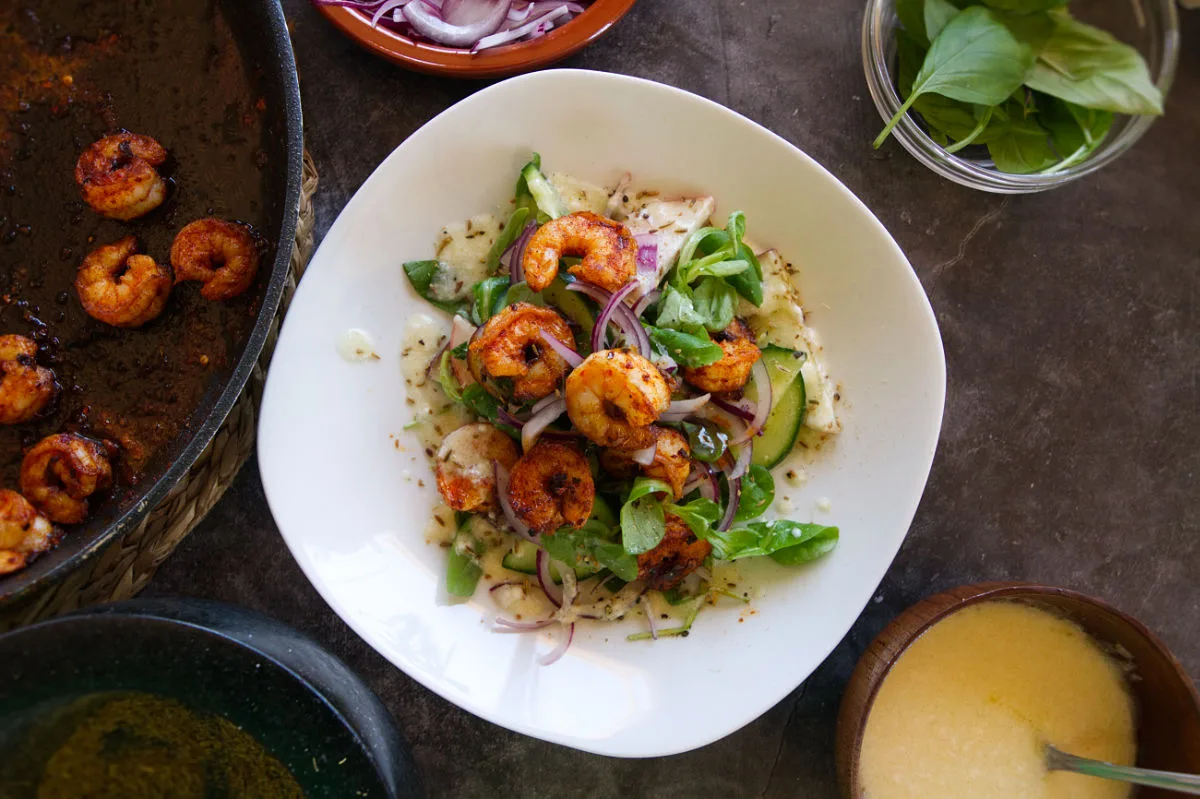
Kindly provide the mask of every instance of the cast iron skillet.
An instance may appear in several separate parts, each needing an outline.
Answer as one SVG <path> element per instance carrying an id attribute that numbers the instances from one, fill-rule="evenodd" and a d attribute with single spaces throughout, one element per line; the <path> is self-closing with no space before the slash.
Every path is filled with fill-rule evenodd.
<path id="1" fill-rule="evenodd" d="M 59 546 L 13 575 L 0 577 L 0 605 L 11 604 L 37 587 L 61 579 L 140 522 L 184 476 L 220 428 L 244 386 L 263 346 L 287 276 L 299 202 L 303 148 L 299 89 L 290 41 L 279 0 L 130 0 L 117 4 L 84 0 L 17 0 L 0 6 L 0 332 L 32 336 L 40 346 L 39 361 L 55 369 L 63 389 L 56 404 L 39 421 L 0 429 L 0 487 L 15 489 L 22 451 L 47 434 L 70 430 L 125 444 L 115 464 L 119 482 L 109 495 L 94 502 L 88 522 L 69 529 Z M 193 219 L 210 215 L 252 223 L 262 239 L 263 254 L 256 283 L 242 296 L 224 304 L 203 301 L 194 282 L 176 286 L 164 315 L 141 329 L 127 332 L 94 322 L 84 314 L 72 286 L 77 265 L 91 248 L 132 233 L 156 260 L 165 260 L 175 233 Z M 157 137 L 173 156 L 163 170 L 175 183 L 164 207 L 130 224 L 101 219 L 82 204 L 72 174 L 75 158 L 90 141 L 123 128 Z"/>

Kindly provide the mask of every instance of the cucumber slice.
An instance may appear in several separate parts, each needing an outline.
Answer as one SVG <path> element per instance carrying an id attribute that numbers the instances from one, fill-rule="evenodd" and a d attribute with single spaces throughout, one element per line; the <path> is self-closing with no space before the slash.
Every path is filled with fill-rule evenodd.
<path id="1" fill-rule="evenodd" d="M 543 290 L 542 295 L 546 302 L 561 312 L 580 327 L 586 337 L 590 338 L 594 325 L 594 318 L 580 294 L 566 289 L 566 283 L 559 275 L 547 288 Z"/>
<path id="2" fill-rule="evenodd" d="M 772 390 L 773 406 L 762 433 L 755 441 L 752 463 L 771 469 L 782 461 L 791 451 L 803 422 L 807 406 L 807 399 L 804 382 L 800 377 L 801 368 L 805 360 L 804 353 L 771 345 L 763 350 L 763 360 L 766 366 Z"/>
<path id="3" fill-rule="evenodd" d="M 519 540 L 514 545 L 512 550 L 504 555 L 501 566 L 512 571 L 524 574 L 532 575 L 536 574 L 536 555 L 539 547 L 529 541 Z M 577 579 L 583 579 L 596 573 L 599 569 L 588 564 L 576 564 L 575 569 Z M 561 583 L 561 577 L 551 569 L 555 584 Z"/>
<path id="4" fill-rule="evenodd" d="M 529 192 L 532 196 L 539 210 L 546 214 L 552 219 L 567 215 L 568 212 L 555 187 L 541 171 L 536 161 L 532 161 L 523 168 L 522 174 Z"/>

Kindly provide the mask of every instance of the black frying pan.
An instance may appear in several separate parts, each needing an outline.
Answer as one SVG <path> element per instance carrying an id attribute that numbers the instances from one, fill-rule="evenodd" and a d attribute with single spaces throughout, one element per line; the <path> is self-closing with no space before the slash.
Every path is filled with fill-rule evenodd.
<path id="1" fill-rule="evenodd" d="M 250 375 L 280 301 L 294 236 L 302 169 L 302 130 L 299 92 L 290 40 L 279 0 L 0 0 L 0 332 L 33 336 L 40 346 L 39 360 L 55 369 L 63 389 L 57 402 L 39 421 L 0 429 L 0 487 L 16 489 L 22 451 L 45 435 L 71 430 L 121 443 L 116 488 L 97 502 L 87 523 L 69 529 L 59 546 L 16 574 L 0 577 L 0 604 L 12 603 L 36 587 L 61 578 L 125 532 L 136 526 L 186 473 L 222 425 Z M 138 331 L 117 330 L 86 317 L 72 287 L 77 265 L 92 247 L 134 233 L 146 253 L 165 261 L 174 236 L 188 221 L 209 215 L 250 222 L 262 237 L 263 255 L 257 281 L 245 294 L 224 304 L 204 301 L 195 282 L 176 285 L 165 314 Z M 172 154 L 165 171 L 175 183 L 169 200 L 159 210 L 129 224 L 101 218 L 82 205 L 72 172 L 76 156 L 91 141 L 122 128 L 156 137 Z"/>

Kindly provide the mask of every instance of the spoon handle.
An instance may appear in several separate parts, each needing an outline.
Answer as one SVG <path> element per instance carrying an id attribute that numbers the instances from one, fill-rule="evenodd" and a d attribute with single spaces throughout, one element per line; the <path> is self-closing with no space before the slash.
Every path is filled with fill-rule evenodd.
<path id="1" fill-rule="evenodd" d="M 1048 746 L 1046 760 L 1048 768 L 1052 770 L 1063 770 L 1086 775 L 1164 789 L 1186 794 L 1200 796 L 1200 775 L 1194 775 L 1115 765 L 1106 762 L 1079 757 Z"/>

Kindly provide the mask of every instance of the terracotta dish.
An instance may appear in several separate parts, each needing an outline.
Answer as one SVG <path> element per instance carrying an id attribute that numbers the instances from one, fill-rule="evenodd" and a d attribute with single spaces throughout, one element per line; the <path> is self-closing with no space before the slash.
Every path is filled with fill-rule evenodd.
<path id="1" fill-rule="evenodd" d="M 1200 772 L 1200 695 L 1179 662 L 1149 629 L 1132 617 L 1095 598 L 1062 588 L 1011 582 L 994 582 L 963 586 L 926 598 L 894 619 L 870 645 L 855 668 L 841 704 L 836 735 L 836 766 L 842 794 L 847 799 L 860 799 L 859 761 L 866 722 L 877 693 L 896 661 L 919 636 L 952 613 L 970 605 L 1001 599 L 1027 602 L 1074 621 L 1098 641 L 1129 653 L 1133 669 L 1129 685 L 1137 707 L 1138 767 L 1190 773 Z M 1142 789 L 1137 795 L 1146 799 L 1176 795 L 1156 789 Z"/>
<path id="2" fill-rule="evenodd" d="M 594 0 L 582 14 L 561 27 L 531 41 L 511 44 L 473 54 L 466 50 L 415 41 L 383 26 L 372 27 L 369 16 L 353 8 L 320 5 L 316 8 L 347 36 L 363 47 L 399 65 L 430 74 L 464 78 L 497 78 L 534 70 L 557 62 L 577 52 L 600 36 L 629 11 L 635 0 Z"/>

